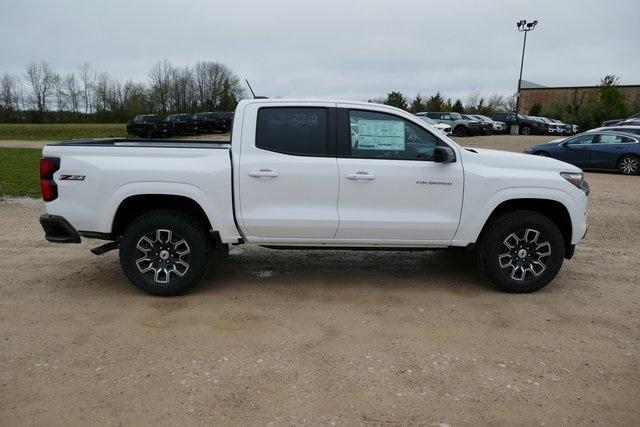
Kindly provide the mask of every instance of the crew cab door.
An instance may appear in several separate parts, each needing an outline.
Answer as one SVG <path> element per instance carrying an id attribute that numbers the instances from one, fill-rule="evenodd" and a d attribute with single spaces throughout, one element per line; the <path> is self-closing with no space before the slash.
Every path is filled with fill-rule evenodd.
<path id="1" fill-rule="evenodd" d="M 448 245 L 457 230 L 462 205 L 463 189 L 463 170 L 460 160 L 450 163 L 438 163 L 433 161 L 434 147 L 448 144 L 421 125 L 402 117 L 380 111 L 349 108 L 349 104 L 339 105 L 338 114 L 338 165 L 340 177 L 340 191 L 338 205 L 340 224 L 335 240 L 348 240 L 356 242 L 396 245 L 405 244 L 421 244 Z"/>
<path id="2" fill-rule="evenodd" d="M 237 178 L 239 182 L 239 218 L 248 241 L 280 243 L 295 239 L 332 239 L 338 228 L 337 200 L 338 196 L 338 172 L 335 154 L 335 104 L 325 103 L 293 104 L 289 106 L 280 102 L 277 106 L 254 104 L 247 106 L 242 127 L 240 160 Z"/>

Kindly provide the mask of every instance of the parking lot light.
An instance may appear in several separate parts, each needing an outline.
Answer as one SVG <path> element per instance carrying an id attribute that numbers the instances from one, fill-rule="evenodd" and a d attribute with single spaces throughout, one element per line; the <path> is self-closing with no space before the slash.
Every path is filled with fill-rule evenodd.
<path id="1" fill-rule="evenodd" d="M 523 68 L 525 52 L 526 44 L 527 33 L 533 30 L 537 25 L 539 21 L 535 20 L 531 22 L 527 22 L 526 20 L 521 20 L 516 23 L 518 31 L 524 32 L 523 45 L 521 60 L 520 72 L 518 82 L 518 87 L 517 92 L 515 113 L 518 114 L 520 99 L 521 84 Z"/>

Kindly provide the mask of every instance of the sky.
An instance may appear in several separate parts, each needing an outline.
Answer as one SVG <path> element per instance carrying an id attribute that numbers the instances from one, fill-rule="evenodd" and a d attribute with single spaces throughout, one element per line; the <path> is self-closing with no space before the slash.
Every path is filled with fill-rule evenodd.
<path id="1" fill-rule="evenodd" d="M 227 64 L 240 78 L 249 80 L 257 94 L 273 97 L 329 98 L 363 100 L 379 97 L 397 89 L 410 98 L 419 93 L 429 96 L 437 91 L 449 97 L 463 99 L 471 92 L 511 94 L 516 91 L 523 35 L 517 31 L 516 20 L 540 20 L 538 27 L 528 34 L 523 79 L 548 86 L 595 85 L 606 74 L 617 74 L 623 84 L 640 84 L 640 0 L 491 1 L 363 0 L 225 0 L 151 0 L 0 0 L 0 73 L 24 74 L 25 64 L 34 61 L 46 61 L 59 73 L 71 72 L 87 61 L 96 69 L 122 79 L 146 80 L 149 69 L 156 61 L 166 59 L 176 65 L 190 65 L 203 59 Z"/>

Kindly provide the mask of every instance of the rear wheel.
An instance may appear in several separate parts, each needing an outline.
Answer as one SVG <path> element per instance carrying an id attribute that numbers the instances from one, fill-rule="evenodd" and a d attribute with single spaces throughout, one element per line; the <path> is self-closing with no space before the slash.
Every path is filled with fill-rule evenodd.
<path id="1" fill-rule="evenodd" d="M 120 244 L 120 260 L 123 271 L 132 283 L 142 290 L 150 294 L 160 296 L 170 296 L 182 294 L 191 289 L 206 273 L 208 269 L 211 246 L 207 238 L 205 230 L 191 217 L 180 212 L 167 210 L 157 210 L 143 215 L 134 221 L 125 231 Z"/>
<path id="2" fill-rule="evenodd" d="M 522 293 L 535 291 L 547 285 L 558 273 L 562 265 L 565 253 L 564 239 L 558 227 L 547 217 L 533 211 L 520 210 L 509 212 L 498 217 L 489 224 L 487 229 L 483 234 L 476 249 L 476 255 L 481 271 L 494 285 L 504 292 Z"/>
<path id="3" fill-rule="evenodd" d="M 638 157 L 631 155 L 625 155 L 619 160 L 618 164 L 618 168 L 620 172 L 626 175 L 635 175 L 639 173 L 640 167 L 640 160 Z"/>

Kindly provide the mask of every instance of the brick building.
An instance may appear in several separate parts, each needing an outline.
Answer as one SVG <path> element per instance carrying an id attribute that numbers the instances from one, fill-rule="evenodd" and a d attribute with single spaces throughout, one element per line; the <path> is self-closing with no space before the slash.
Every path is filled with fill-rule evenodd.
<path id="1" fill-rule="evenodd" d="M 519 112 L 527 114 L 532 107 L 537 103 L 543 106 L 552 104 L 558 101 L 565 104 L 579 105 L 583 105 L 589 97 L 598 95 L 598 86 L 551 87 L 544 86 L 534 83 L 522 80 L 521 87 L 521 96 L 519 108 Z M 618 87 L 625 97 L 628 103 L 632 104 L 640 100 L 640 85 L 619 85 Z"/>

